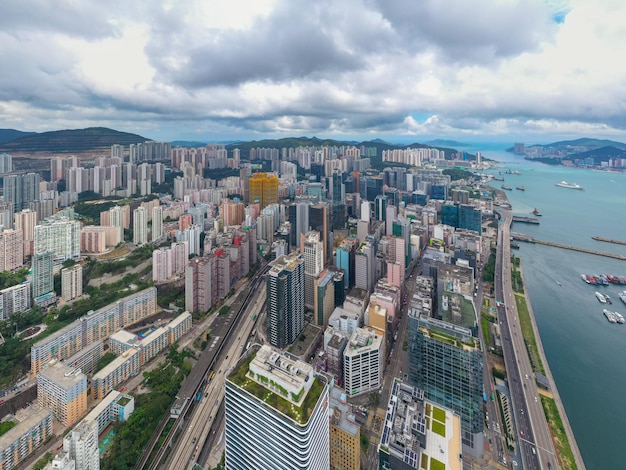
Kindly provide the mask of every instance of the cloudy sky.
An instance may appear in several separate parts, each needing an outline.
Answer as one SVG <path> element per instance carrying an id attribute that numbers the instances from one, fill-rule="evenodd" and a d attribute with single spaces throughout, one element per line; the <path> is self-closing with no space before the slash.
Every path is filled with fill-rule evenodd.
<path id="1" fill-rule="evenodd" d="M 381 138 L 392 141 L 424 141 L 435 137 L 468 141 L 503 141 L 548 142 L 556 138 L 590 136 L 626 141 L 626 2 L 620 0 L 260 0 L 3 0 L 0 4 L 0 127 L 29 131 L 106 126 L 160 140 L 188 139 L 214 141 L 303 135 L 336 138 Z"/>

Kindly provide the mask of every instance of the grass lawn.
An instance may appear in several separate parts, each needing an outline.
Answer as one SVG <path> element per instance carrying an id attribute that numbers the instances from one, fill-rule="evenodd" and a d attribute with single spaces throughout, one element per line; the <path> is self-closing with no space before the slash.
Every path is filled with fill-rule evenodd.
<path id="1" fill-rule="evenodd" d="M 559 456 L 562 468 L 565 470 L 573 470 L 577 468 L 572 450 L 571 450 L 567 436 L 555 402 L 552 398 L 541 396 L 541 400 L 547 420 L 551 430 L 556 447 L 557 452 Z"/>
<path id="2" fill-rule="evenodd" d="M 445 426 L 446 425 L 438 421 L 434 420 L 433 419 L 431 430 L 437 434 L 445 438 L 446 436 L 445 430 L 446 430 Z"/>
<path id="3" fill-rule="evenodd" d="M 446 468 L 445 464 L 442 462 L 432 457 L 431 456 L 430 463 L 430 470 L 445 470 Z"/>
<path id="4" fill-rule="evenodd" d="M 534 356 L 531 361 L 537 364 L 539 371 L 545 376 L 545 370 L 539 354 L 536 340 L 525 298 L 524 296 L 516 293 L 515 296 L 516 305 L 520 324 L 524 338 L 529 342 L 531 351 Z"/>
<path id="5" fill-rule="evenodd" d="M 433 411 L 432 415 L 434 419 L 443 423 L 445 422 L 445 412 L 444 410 L 437 407 L 433 407 Z"/>

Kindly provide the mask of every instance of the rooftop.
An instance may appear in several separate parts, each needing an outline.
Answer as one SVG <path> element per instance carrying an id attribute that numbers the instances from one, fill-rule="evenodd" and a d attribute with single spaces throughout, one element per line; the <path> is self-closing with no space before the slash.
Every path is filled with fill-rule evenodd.
<path id="1" fill-rule="evenodd" d="M 286 416 L 302 426 L 307 423 L 327 383 L 320 375 L 314 373 L 313 369 L 309 364 L 280 353 L 267 345 L 259 347 L 255 345 L 240 361 L 230 373 L 227 380 L 245 390 L 270 407 Z"/>
<path id="2" fill-rule="evenodd" d="M 67 366 L 56 360 L 49 361 L 48 367 L 47 367 L 40 371 L 38 375 L 47 378 L 66 390 L 70 389 L 77 383 L 83 380 L 86 381 L 86 377 L 79 368 L 75 368 Z"/>
<path id="3" fill-rule="evenodd" d="M 34 426 L 43 420 L 49 415 L 52 415 L 52 411 L 46 408 L 35 408 L 35 411 L 32 413 L 25 419 L 0 437 L 0 449 L 4 450 L 12 444 L 17 439 L 25 434 Z"/>
<path id="4" fill-rule="evenodd" d="M 359 354 L 371 350 L 376 350 L 380 348 L 384 338 L 384 333 L 375 328 L 365 327 L 367 328 L 358 328 L 353 332 L 346 349 L 346 354 Z"/>
<path id="5" fill-rule="evenodd" d="M 102 369 L 94 374 L 91 381 L 98 379 L 104 378 L 112 373 L 130 358 L 135 355 L 139 353 L 139 349 L 133 347 L 123 353 Z"/>
<path id="6" fill-rule="evenodd" d="M 461 452 L 461 432 L 460 417 L 453 412 L 424 399 L 424 391 L 404 383 L 398 379 L 394 379 L 392 390 L 388 404 L 382 437 L 378 449 L 403 462 L 412 468 L 423 470 L 461 470 L 462 464 L 460 457 Z"/>
<path id="7" fill-rule="evenodd" d="M 110 336 L 110 340 L 113 340 L 130 345 L 136 344 L 138 340 L 136 335 L 125 330 L 120 330 Z"/>
<path id="8" fill-rule="evenodd" d="M 170 328 L 174 328 L 185 321 L 189 318 L 191 318 L 191 314 L 186 311 L 179 315 L 171 321 L 166 325 Z"/>
<path id="9" fill-rule="evenodd" d="M 360 426 L 356 423 L 354 413 L 353 415 L 351 407 L 346 401 L 346 395 L 344 391 L 336 387 L 332 387 L 330 395 L 331 423 L 353 436 L 359 436 L 360 432 Z"/>

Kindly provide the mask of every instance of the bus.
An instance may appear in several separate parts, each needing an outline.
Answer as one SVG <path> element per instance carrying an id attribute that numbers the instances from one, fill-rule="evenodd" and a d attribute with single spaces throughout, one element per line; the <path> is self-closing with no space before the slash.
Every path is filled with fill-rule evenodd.
<path id="1" fill-rule="evenodd" d="M 256 321 L 257 317 L 257 314 L 255 314 L 257 313 L 253 314 L 253 321 Z"/>
<path id="2" fill-rule="evenodd" d="M 253 329 L 250 336 L 253 337 L 257 336 L 256 335 L 256 329 Z"/>
<path id="3" fill-rule="evenodd" d="M 493 393 L 491 393 L 491 401 L 494 401 L 495 398 Z"/>

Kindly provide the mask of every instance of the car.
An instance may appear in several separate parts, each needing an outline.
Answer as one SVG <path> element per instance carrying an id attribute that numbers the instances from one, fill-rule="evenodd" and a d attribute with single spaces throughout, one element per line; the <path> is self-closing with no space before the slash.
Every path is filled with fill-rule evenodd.
<path id="1" fill-rule="evenodd" d="M 216 432 L 216 430 L 213 430 L 212 432 L 212 436 L 215 436 Z"/>
<path id="2" fill-rule="evenodd" d="M 520 430 L 520 434 L 523 438 L 524 437 L 524 433 L 523 430 Z"/>

